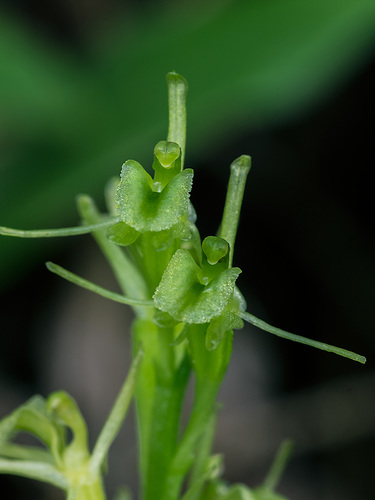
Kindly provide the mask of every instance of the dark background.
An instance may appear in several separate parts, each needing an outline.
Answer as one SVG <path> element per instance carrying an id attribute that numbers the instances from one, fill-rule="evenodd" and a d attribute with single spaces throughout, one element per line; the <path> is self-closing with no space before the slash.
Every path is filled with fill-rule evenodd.
<path id="1" fill-rule="evenodd" d="M 316 2 L 313 12 L 296 9 L 301 18 L 278 17 L 279 13 L 297 6 L 292 0 L 269 2 L 270 9 L 256 10 L 258 2 L 252 2 L 259 32 L 256 45 L 231 45 L 230 29 L 245 2 L 181 2 L 180 10 L 168 2 L 55 2 L 47 7 L 43 2 L 4 2 L 0 4 L 4 26 L 11 27 L 0 36 L 10 57 L 3 65 L 3 83 L 25 79 L 25 84 L 4 86 L 0 94 L 2 114 L 0 141 L 0 224 L 27 228 L 75 225 L 74 194 L 87 188 L 103 208 L 103 181 L 120 171 L 121 163 L 131 156 L 150 166 L 154 144 L 165 135 L 167 124 L 165 72 L 174 68 L 189 80 L 187 165 L 196 169 L 192 196 L 202 237 L 215 232 L 219 223 L 231 161 L 242 154 L 251 154 L 253 162 L 247 185 L 234 262 L 243 272 L 238 283 L 247 300 L 249 311 L 278 327 L 357 352 L 369 358 L 365 366 L 336 356 L 283 340 L 249 327 L 235 334 L 233 358 L 221 395 L 223 407 L 219 420 L 216 450 L 225 453 L 226 479 L 255 486 L 261 482 L 283 437 L 294 439 L 294 454 L 278 490 L 292 500 L 357 500 L 371 498 L 375 425 L 374 326 L 375 273 L 373 215 L 373 158 L 375 62 L 374 12 L 350 17 L 338 27 L 332 20 L 356 2 Z M 76 397 L 89 424 L 93 441 L 103 422 L 128 367 L 130 313 L 122 307 L 77 289 L 45 271 L 44 260 L 52 260 L 110 289 L 117 287 L 89 236 L 41 242 L 1 239 L 0 417 L 32 395 L 63 388 Z M 135 438 L 130 416 L 111 455 L 108 483 L 110 495 L 121 481 L 136 489 Z M 169 40 L 170 53 L 159 55 L 149 41 L 151 25 L 165 30 L 164 37 L 172 36 L 159 19 L 166 13 L 181 22 L 181 32 L 196 24 L 196 36 Z M 63 498 L 62 494 L 26 479 L 0 477 L 3 498 Z M 290 43 L 290 60 L 269 50 Z M 207 46 L 199 47 L 200 24 L 206 23 Z M 271 44 L 269 37 L 284 21 L 290 23 Z M 24 32 L 33 41 L 29 56 L 22 47 Z M 12 70 L 28 63 L 27 75 Z M 147 105 L 142 91 L 156 96 Z M 227 12 L 227 24 L 220 20 L 220 8 Z M 315 64 L 316 82 L 307 71 Z M 269 69 L 254 63 L 271 60 Z M 299 38 L 304 55 L 297 59 Z M 337 38 L 324 37 L 337 28 Z M 232 64 L 230 47 L 239 64 Z M 123 80 L 124 92 L 116 94 Z M 173 53 L 186 45 L 190 50 Z M 231 66 L 233 79 L 224 69 Z M 54 87 L 60 77 L 66 83 Z M 309 25 L 313 13 L 318 21 Z M 129 129 L 120 128 L 130 121 Z"/>

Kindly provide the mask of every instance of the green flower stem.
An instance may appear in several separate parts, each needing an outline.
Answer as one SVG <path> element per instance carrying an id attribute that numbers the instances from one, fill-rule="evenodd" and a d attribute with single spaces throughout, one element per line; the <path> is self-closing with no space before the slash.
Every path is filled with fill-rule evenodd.
<path id="1" fill-rule="evenodd" d="M 217 394 L 229 363 L 232 346 L 232 332 L 228 331 L 219 346 L 214 351 L 208 351 L 205 346 L 205 336 L 207 328 L 207 324 L 189 325 L 187 336 L 192 365 L 195 375 L 194 400 L 188 423 L 180 440 L 169 469 L 166 487 L 162 496 L 163 500 L 178 500 L 186 475 L 195 462 L 198 469 L 193 474 L 196 479 L 202 464 L 196 461 L 202 455 L 209 455 L 209 440 L 205 443 L 202 437 L 207 428 L 208 422 L 214 422 L 217 409 L 216 400 Z"/>
<path id="2" fill-rule="evenodd" d="M 300 343 L 317 348 L 318 349 L 336 354 L 364 364 L 366 363 L 366 358 L 363 356 L 347 350 L 334 346 L 291 333 L 270 325 L 262 320 L 247 312 L 238 312 L 237 314 L 244 320 L 257 327 L 265 331 L 280 337 Z"/>
<path id="3" fill-rule="evenodd" d="M 229 266 L 232 266 L 235 240 L 237 231 L 241 208 L 247 176 L 250 170 L 251 164 L 251 157 L 243 155 L 231 163 L 231 169 L 221 226 L 218 236 L 225 239 L 229 244 L 230 248 L 229 252 Z"/>
<path id="4" fill-rule="evenodd" d="M 176 241 L 164 250 L 156 250 L 154 241 L 155 233 L 148 231 L 141 235 L 130 249 L 134 258 L 142 272 L 149 291 L 149 296 L 152 296 L 155 289 L 160 282 L 163 273 L 173 254 L 178 247 L 178 241 Z"/>
<path id="5" fill-rule="evenodd" d="M 206 429 L 207 422 L 211 421 L 216 411 L 215 402 L 219 384 L 208 380 L 206 383 L 195 387 L 195 398 L 189 420 L 181 440 L 179 444 L 170 466 L 166 485 L 163 496 L 163 500 L 178 500 L 184 480 L 196 457 L 199 440 Z"/>
<path id="6" fill-rule="evenodd" d="M 190 371 L 190 364 L 186 358 L 179 359 L 176 347 L 171 345 L 174 339 L 173 328 L 158 328 L 152 321 L 136 320 L 133 328 L 134 350 L 141 344 L 147 347 L 137 383 L 136 394 L 136 400 L 140 446 L 140 454 L 139 461 L 142 483 L 141 487 L 143 500 L 149 500 L 163 497 L 162 493 L 166 482 L 166 475 L 169 469 L 169 464 L 176 448 L 180 419 L 181 407 Z"/>
<path id="7" fill-rule="evenodd" d="M 146 300 L 150 298 L 145 281 L 140 273 L 132 261 L 121 248 L 111 242 L 107 239 L 105 230 L 101 229 L 93 232 L 93 236 L 109 263 L 112 269 L 121 289 L 125 295 L 129 296 L 135 299 Z M 97 224 L 102 220 L 102 216 L 98 211 L 92 199 L 85 195 L 80 195 L 77 199 L 78 210 L 85 224 Z M 134 306 L 133 309 L 138 317 L 149 317 L 150 312 L 146 308 L 139 306 Z"/>
<path id="8" fill-rule="evenodd" d="M 76 470 L 77 478 L 77 483 L 70 486 L 67 492 L 67 500 L 106 500 L 106 496 L 104 491 L 102 481 L 100 476 L 96 476 L 92 479 L 88 478 L 85 482 L 82 479 L 88 471 L 84 471 Z"/>
<path id="9" fill-rule="evenodd" d="M 188 488 L 186 495 L 188 495 L 189 500 L 195 500 L 199 498 L 199 494 L 204 482 L 204 473 L 207 466 L 207 462 L 211 454 L 213 442 L 215 434 L 218 410 L 218 406 L 216 404 L 216 411 L 212 413 L 210 418 L 206 422 L 205 428 L 199 441 L 199 445 L 189 479 Z"/>
<path id="10" fill-rule="evenodd" d="M 188 88 L 187 81 L 180 75 L 174 72 L 167 73 L 168 96 L 169 108 L 169 126 L 167 140 L 178 144 L 181 149 L 181 169 L 183 168 L 185 155 L 186 133 L 186 99 Z"/>

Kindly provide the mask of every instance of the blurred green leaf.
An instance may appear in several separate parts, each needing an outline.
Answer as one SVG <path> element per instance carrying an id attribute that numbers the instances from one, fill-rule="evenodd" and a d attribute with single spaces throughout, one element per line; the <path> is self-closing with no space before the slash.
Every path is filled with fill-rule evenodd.
<path id="1" fill-rule="evenodd" d="M 163 80 L 167 72 L 176 69 L 189 80 L 187 161 L 223 137 L 232 135 L 241 129 L 282 120 L 302 112 L 333 91 L 365 63 L 375 45 L 375 2 L 371 0 L 316 0 L 312 3 L 295 0 L 242 1 L 187 4 L 180 8 L 168 3 L 138 11 L 138 18 L 116 20 L 107 34 L 93 40 L 89 57 L 73 56 L 51 47 L 19 22 L 0 13 L 0 82 L 0 139 L 2 146 L 0 170 L 0 224 L 15 227 L 34 228 L 75 222 L 73 201 L 76 193 L 86 191 L 97 196 L 108 177 L 119 173 L 122 162 L 132 157 L 151 168 L 153 144 L 167 136 L 167 91 Z M 2 239 L 0 246 L 0 275 L 3 286 L 13 272 L 20 255 L 27 248 L 29 265 L 42 245 L 35 242 L 31 245 Z"/>

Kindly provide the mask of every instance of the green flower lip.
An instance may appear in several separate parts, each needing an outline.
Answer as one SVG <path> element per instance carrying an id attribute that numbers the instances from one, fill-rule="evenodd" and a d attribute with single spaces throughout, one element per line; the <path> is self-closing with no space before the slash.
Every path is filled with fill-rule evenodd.
<path id="1" fill-rule="evenodd" d="M 240 268 L 232 268 L 224 270 L 215 278 L 206 285 L 202 284 L 201 268 L 196 263 L 188 250 L 180 249 L 175 252 L 167 267 L 153 297 L 156 308 L 168 313 L 176 320 L 181 322 L 198 324 L 207 323 L 213 318 L 219 316 L 225 309 L 233 293 L 236 280 L 241 272 Z"/>
<path id="2" fill-rule="evenodd" d="M 117 212 L 121 220 L 134 229 L 142 233 L 148 231 L 159 231 L 171 228 L 188 211 L 189 197 L 192 186 L 193 172 L 191 169 L 185 169 L 174 177 L 164 188 L 161 192 L 155 192 L 153 188 L 154 184 L 151 177 L 137 161 L 129 160 L 124 165 L 122 169 L 120 182 L 117 190 L 116 199 Z"/>

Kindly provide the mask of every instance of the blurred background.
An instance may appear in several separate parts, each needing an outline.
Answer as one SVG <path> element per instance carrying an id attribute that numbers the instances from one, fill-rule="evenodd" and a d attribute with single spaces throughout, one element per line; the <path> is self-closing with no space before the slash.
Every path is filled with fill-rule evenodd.
<path id="1" fill-rule="evenodd" d="M 375 58 L 375 4 L 373 0 L 206 0 L 202 1 L 68 0 L 40 1 L 0 0 L 0 225 L 28 229 L 77 225 L 75 195 L 88 192 L 104 208 L 103 188 L 107 180 L 120 172 L 122 163 L 130 157 L 151 168 L 153 146 L 167 134 L 167 93 L 164 75 L 174 69 L 189 81 L 186 165 L 195 169 L 192 200 L 196 208 L 202 238 L 215 232 L 219 223 L 231 161 L 242 154 L 250 154 L 254 162 L 248 180 L 234 263 L 244 270 L 238 283 L 247 300 L 249 311 L 278 327 L 367 355 L 366 366 L 275 337 L 250 327 L 235 334 L 233 358 L 221 395 L 221 410 L 215 449 L 225 454 L 226 479 L 256 486 L 262 481 L 280 442 L 287 436 L 294 440 L 294 454 L 278 490 L 292 500 L 358 500 L 372 498 L 375 434 L 375 309 L 375 255 L 373 177 Z M 0 241 L 0 418 L 35 393 L 46 394 L 62 387 L 77 398 L 95 440 L 129 365 L 129 327 L 132 314 L 125 308 L 81 290 L 48 273 L 43 263 L 50 259 L 103 286 L 116 290 L 110 270 L 89 236 L 51 240 L 20 240 L 2 237 Z M 131 415 L 111 453 L 107 478 L 110 497 L 121 482 L 137 488 L 134 428 Z M 2 498 L 62 500 L 62 493 L 27 480 L 0 476 Z"/>

